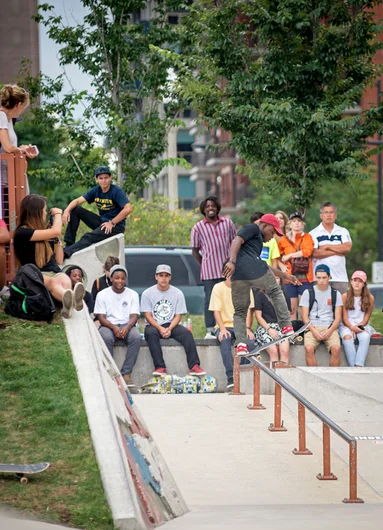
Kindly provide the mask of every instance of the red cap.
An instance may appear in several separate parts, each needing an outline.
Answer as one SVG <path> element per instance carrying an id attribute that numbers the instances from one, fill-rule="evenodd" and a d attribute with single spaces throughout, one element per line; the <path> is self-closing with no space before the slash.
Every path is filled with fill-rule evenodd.
<path id="1" fill-rule="evenodd" d="M 265 214 L 258 220 L 261 222 L 272 225 L 278 235 L 282 236 L 284 235 L 280 227 L 280 222 L 278 218 L 275 215 L 271 214 Z"/>

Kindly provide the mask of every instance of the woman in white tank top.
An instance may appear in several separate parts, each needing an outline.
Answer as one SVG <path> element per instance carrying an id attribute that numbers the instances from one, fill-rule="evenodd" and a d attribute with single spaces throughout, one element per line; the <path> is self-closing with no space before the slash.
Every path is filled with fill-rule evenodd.
<path id="1" fill-rule="evenodd" d="M 367 356 L 372 330 L 369 321 L 374 305 L 374 298 L 370 293 L 367 286 L 367 274 L 363 271 L 355 271 L 352 275 L 348 291 L 342 295 L 343 305 L 343 321 L 339 328 L 339 332 L 342 339 L 343 345 L 348 362 L 350 366 L 354 366 L 363 367 Z M 358 346 L 355 345 L 355 337 L 358 341 Z"/>

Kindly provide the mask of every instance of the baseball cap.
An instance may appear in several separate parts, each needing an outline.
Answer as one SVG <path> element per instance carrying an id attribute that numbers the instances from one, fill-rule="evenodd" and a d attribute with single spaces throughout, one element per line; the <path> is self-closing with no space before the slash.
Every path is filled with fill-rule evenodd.
<path id="1" fill-rule="evenodd" d="M 330 269 L 328 265 L 324 264 L 319 264 L 315 269 L 315 275 L 318 272 L 324 272 L 328 274 L 328 276 L 331 276 Z"/>
<path id="2" fill-rule="evenodd" d="M 275 215 L 271 214 L 265 214 L 258 220 L 261 222 L 272 225 L 274 228 L 277 234 L 282 236 L 284 235 L 280 227 L 280 223 L 278 219 Z"/>
<path id="3" fill-rule="evenodd" d="M 172 274 L 170 265 L 162 264 L 160 265 L 158 265 L 156 269 L 156 273 L 154 274 L 158 274 L 162 272 L 163 272 L 167 273 L 171 275 Z"/>
<path id="4" fill-rule="evenodd" d="M 352 275 L 351 279 L 360 279 L 364 282 L 366 283 L 367 281 L 367 276 L 365 272 L 360 270 L 356 270 Z"/>
<path id="5" fill-rule="evenodd" d="M 124 266 L 117 264 L 118 265 L 114 265 L 110 270 L 110 277 L 112 277 L 115 272 L 120 271 L 124 272 L 126 275 L 126 277 L 128 277 L 128 273 L 126 268 Z"/>
<path id="6" fill-rule="evenodd" d="M 95 173 L 95 177 L 96 177 L 102 174 L 107 174 L 111 175 L 111 171 L 109 167 L 107 166 L 100 166 L 96 168 Z"/>
<path id="7" fill-rule="evenodd" d="M 293 213 L 289 216 L 289 220 L 291 220 L 295 218 L 299 218 L 301 221 L 305 221 L 304 220 L 302 216 L 299 212 L 295 212 Z"/>

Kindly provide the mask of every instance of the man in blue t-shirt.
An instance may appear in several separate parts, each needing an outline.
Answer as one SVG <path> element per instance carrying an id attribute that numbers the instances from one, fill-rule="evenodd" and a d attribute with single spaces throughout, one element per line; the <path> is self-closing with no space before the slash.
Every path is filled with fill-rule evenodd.
<path id="1" fill-rule="evenodd" d="M 119 187 L 113 184 L 110 169 L 106 166 L 101 166 L 96 169 L 95 174 L 97 185 L 78 198 L 73 200 L 63 212 L 63 224 L 68 223 L 64 238 L 66 245 L 64 249 L 64 255 L 65 259 L 69 258 L 74 253 L 93 244 L 125 231 L 126 217 L 131 213 L 132 209 L 131 205 L 124 191 Z M 87 233 L 75 244 L 76 235 L 81 220 L 93 231 Z M 94 202 L 98 209 L 99 215 L 83 208 L 80 205 L 86 202 L 90 204 Z"/>

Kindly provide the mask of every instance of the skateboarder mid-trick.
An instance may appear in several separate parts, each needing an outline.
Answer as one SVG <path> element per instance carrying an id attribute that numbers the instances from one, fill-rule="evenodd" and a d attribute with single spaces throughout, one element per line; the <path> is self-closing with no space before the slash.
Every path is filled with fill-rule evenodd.
<path id="1" fill-rule="evenodd" d="M 235 311 L 234 318 L 234 325 L 236 340 L 236 353 L 247 354 L 248 350 L 246 343 L 246 318 L 250 302 L 250 289 L 254 287 L 264 290 L 272 300 L 281 330 L 282 334 L 288 336 L 294 333 L 290 318 L 290 314 L 282 290 L 276 281 L 275 276 L 281 277 L 296 285 L 300 285 L 299 280 L 294 276 L 268 266 L 260 257 L 264 242 L 270 241 L 275 233 L 283 235 L 278 219 L 273 214 L 264 214 L 256 223 L 244 225 L 238 232 L 231 245 L 229 262 L 224 267 L 223 273 L 226 278 L 231 278 L 232 292 L 232 299 Z"/>

